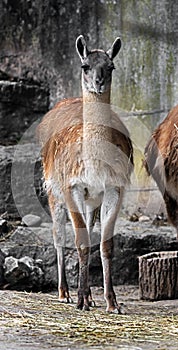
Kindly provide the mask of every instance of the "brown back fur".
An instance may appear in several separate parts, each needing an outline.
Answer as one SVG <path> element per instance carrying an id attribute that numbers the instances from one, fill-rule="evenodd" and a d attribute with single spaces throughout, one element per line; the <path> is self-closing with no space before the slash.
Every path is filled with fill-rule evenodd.
<path id="1" fill-rule="evenodd" d="M 178 106 L 175 106 L 169 113 L 165 119 L 157 128 L 153 133 L 145 149 L 145 164 L 148 174 L 152 175 L 158 186 L 163 195 L 166 205 L 169 217 L 174 226 L 178 227 Z"/>
<path id="2" fill-rule="evenodd" d="M 83 131 L 83 102 L 82 98 L 70 98 L 56 104 L 54 108 L 49 112 L 46 115 L 41 123 L 38 131 L 40 140 L 42 145 L 42 153 L 45 179 L 52 175 L 55 176 L 55 159 L 59 158 L 60 162 L 57 167 L 58 179 L 63 187 L 66 176 L 70 179 L 75 176 L 80 176 L 83 170 L 83 164 L 81 155 L 82 151 Z M 118 117 L 116 113 L 112 112 L 112 136 L 113 144 L 120 148 L 133 165 L 133 151 L 132 146 L 127 129 Z M 64 165 L 65 163 L 66 171 L 64 175 Z"/>

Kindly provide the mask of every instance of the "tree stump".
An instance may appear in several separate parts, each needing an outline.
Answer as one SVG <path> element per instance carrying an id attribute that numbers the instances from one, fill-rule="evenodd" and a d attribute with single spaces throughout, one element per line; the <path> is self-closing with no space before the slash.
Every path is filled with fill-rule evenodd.
<path id="1" fill-rule="evenodd" d="M 169 252 L 156 252 L 147 254 L 139 257 L 139 290 L 141 299 L 154 301 L 158 300 L 171 299 L 178 299 L 178 251 L 171 251 Z"/>

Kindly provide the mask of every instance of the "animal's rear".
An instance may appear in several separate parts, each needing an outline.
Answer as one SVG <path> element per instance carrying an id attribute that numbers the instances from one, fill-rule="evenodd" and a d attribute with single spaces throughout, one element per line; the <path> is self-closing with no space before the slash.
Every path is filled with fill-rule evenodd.
<path id="1" fill-rule="evenodd" d="M 151 174 L 158 186 L 162 194 L 166 204 L 168 214 L 171 221 L 174 226 L 178 229 L 178 106 L 173 108 L 165 119 L 157 128 L 153 133 L 145 149 L 145 164 L 148 174 Z"/>

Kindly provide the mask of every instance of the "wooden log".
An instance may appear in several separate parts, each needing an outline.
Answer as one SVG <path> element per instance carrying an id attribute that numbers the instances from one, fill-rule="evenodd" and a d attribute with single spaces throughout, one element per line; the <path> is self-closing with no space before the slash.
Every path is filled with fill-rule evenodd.
<path id="1" fill-rule="evenodd" d="M 158 300 L 171 299 L 178 299 L 178 251 L 171 251 L 169 252 L 155 252 L 144 255 L 139 258 L 139 291 L 141 299 L 154 301 Z"/>

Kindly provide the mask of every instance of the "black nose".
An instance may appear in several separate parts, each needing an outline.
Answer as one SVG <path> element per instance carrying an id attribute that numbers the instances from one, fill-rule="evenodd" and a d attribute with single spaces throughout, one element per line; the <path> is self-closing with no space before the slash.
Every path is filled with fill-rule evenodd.
<path id="1" fill-rule="evenodd" d="M 98 85 L 102 86 L 104 83 L 104 76 L 103 67 L 102 67 L 98 65 L 96 71 L 95 81 L 96 85 Z"/>
<path id="2" fill-rule="evenodd" d="M 102 78 L 98 77 L 95 79 L 96 84 L 102 86 L 104 83 L 104 78 L 100 77 Z"/>

